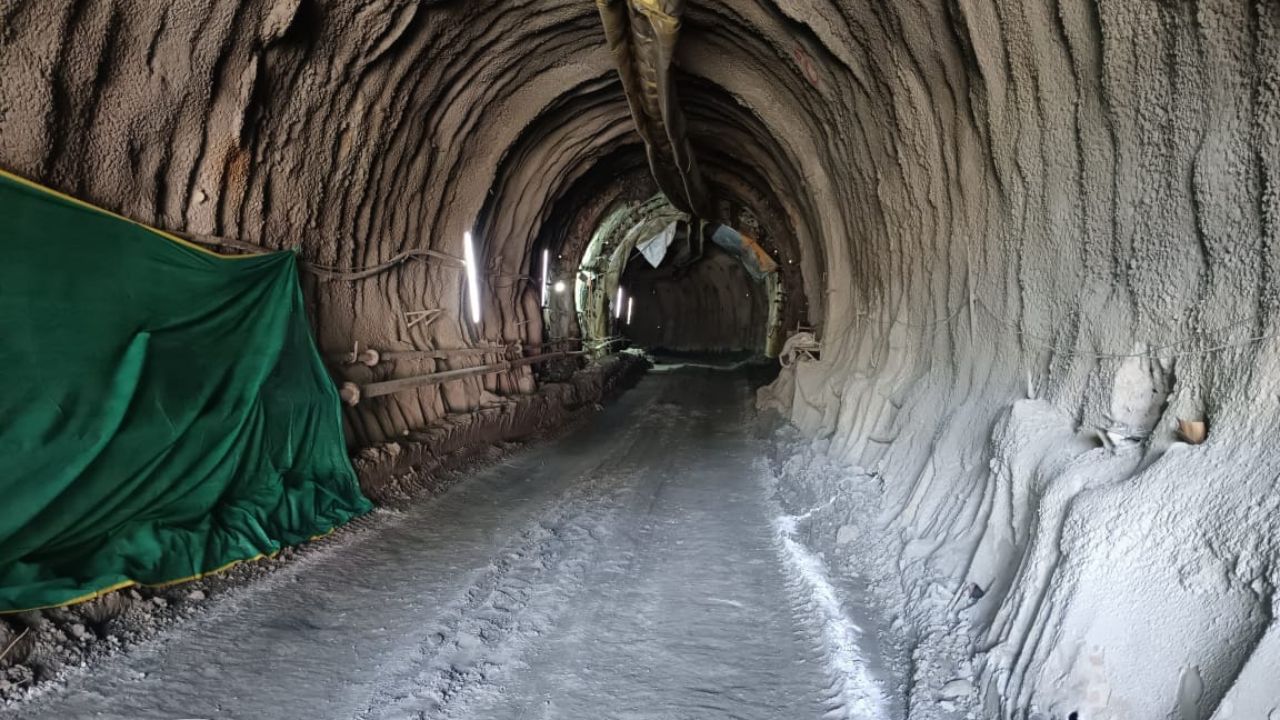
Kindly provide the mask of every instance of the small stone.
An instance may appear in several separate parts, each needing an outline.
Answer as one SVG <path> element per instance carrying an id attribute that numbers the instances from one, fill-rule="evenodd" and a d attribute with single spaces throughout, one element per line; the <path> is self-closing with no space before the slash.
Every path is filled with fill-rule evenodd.
<path id="1" fill-rule="evenodd" d="M 939 691 L 938 695 L 940 699 L 949 700 L 954 700 L 970 696 L 973 691 L 972 681 L 964 678 L 956 678 L 945 683 Z"/>
<path id="2" fill-rule="evenodd" d="M 205 593 L 201 590 L 194 590 L 187 595 L 187 600 L 193 602 L 198 602 L 202 601 L 206 599 Z"/>
<path id="3" fill-rule="evenodd" d="M 836 538 L 836 544 L 842 546 L 851 542 L 856 536 L 856 528 L 851 525 L 843 525 L 838 530 Z"/>
<path id="4" fill-rule="evenodd" d="M 168 602 L 162 597 L 157 596 L 152 598 L 152 603 L 156 606 L 160 608 L 167 607 Z"/>
<path id="5" fill-rule="evenodd" d="M 974 601 L 981 599 L 985 594 L 985 592 L 977 582 L 970 583 L 968 592 L 969 598 Z"/>
<path id="6" fill-rule="evenodd" d="M 70 625 L 69 630 L 70 634 L 76 639 L 83 640 L 87 635 L 87 631 L 84 625 L 78 623 Z"/>

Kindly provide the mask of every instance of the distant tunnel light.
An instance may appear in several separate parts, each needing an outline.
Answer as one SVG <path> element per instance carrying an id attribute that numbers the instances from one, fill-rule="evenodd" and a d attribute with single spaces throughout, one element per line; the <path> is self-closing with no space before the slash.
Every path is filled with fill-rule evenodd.
<path id="1" fill-rule="evenodd" d="M 466 231 L 464 235 L 464 257 L 467 280 L 469 304 L 473 323 L 479 324 L 481 320 L 481 313 L 477 275 L 476 261 L 471 231 Z"/>
<path id="2" fill-rule="evenodd" d="M 622 315 L 623 289 L 620 285 L 617 291 L 617 296 L 615 306 L 615 319 L 620 319 Z"/>
<path id="3" fill-rule="evenodd" d="M 564 281 L 556 281 L 553 288 L 556 293 L 562 293 L 566 290 L 566 285 Z"/>
<path id="4" fill-rule="evenodd" d="M 542 307 L 547 307 L 548 303 L 548 285 L 549 249 L 544 249 L 542 256 L 542 279 L 541 302 Z"/>
<path id="5" fill-rule="evenodd" d="M 634 308 L 634 296 L 628 298 L 627 307 L 627 311 L 626 324 L 629 325 L 631 324 L 632 316 Z"/>

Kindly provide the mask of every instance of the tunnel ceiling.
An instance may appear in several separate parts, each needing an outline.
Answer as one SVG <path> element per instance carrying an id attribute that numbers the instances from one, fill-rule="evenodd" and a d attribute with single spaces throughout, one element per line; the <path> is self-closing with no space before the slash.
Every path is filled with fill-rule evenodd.
<path id="1" fill-rule="evenodd" d="M 1280 237 L 1280 5 L 1263 1 L 1139 2 L 952 0 L 945 2 L 690 0 L 673 64 L 691 142 L 720 213 L 746 207 L 759 220 L 774 254 L 822 343 L 819 361 L 797 366 L 777 389 L 780 407 L 835 456 L 881 473 L 893 503 L 887 515 L 908 534 L 963 547 L 946 580 L 995 587 L 989 616 L 974 629 L 1001 712 L 1062 705 L 1081 686 L 1136 708 L 1178 695 L 1185 668 L 1196 666 L 1204 704 L 1227 693 L 1266 626 L 1259 587 L 1278 585 L 1273 479 L 1279 363 L 1273 344 Z M 473 328 L 463 319 L 461 273 L 448 261 L 409 261 L 361 282 L 309 280 L 308 301 L 322 349 L 443 347 L 539 340 L 543 320 L 527 301 L 535 258 L 543 246 L 574 254 L 616 201 L 650 193 L 652 180 L 593 3 L 571 0 L 342 2 L 231 0 L 217 3 L 7 2 L 0 11 L 0 165 L 151 225 L 279 248 L 298 247 L 307 260 L 344 269 L 372 266 L 411 248 L 460 257 L 463 230 L 475 230 L 487 268 L 484 322 Z M 518 372 L 403 395 L 347 413 L 359 443 L 383 442 L 450 412 L 477 407 L 480 391 L 530 390 L 532 376 Z M 1071 447 L 1076 435 L 1142 439 L 1141 463 L 1080 456 L 1075 476 L 1052 448 Z M 1141 646 L 1107 644 L 1099 613 L 1138 625 L 1158 616 L 1165 631 Z M 1219 572 L 1212 622 L 1198 584 L 1170 569 L 1204 562 Z M 1206 420 L 1211 439 L 1193 452 L 1174 441 L 1177 419 Z M 342 369 L 359 380 L 420 372 L 416 365 Z M 442 319 L 410 326 L 406 313 L 441 308 Z M 1104 670 L 1093 671 L 1086 648 L 1107 645 Z M 1159 519 L 1131 532 L 1132 516 Z M 1148 568 L 1117 576 L 1116 565 Z"/>

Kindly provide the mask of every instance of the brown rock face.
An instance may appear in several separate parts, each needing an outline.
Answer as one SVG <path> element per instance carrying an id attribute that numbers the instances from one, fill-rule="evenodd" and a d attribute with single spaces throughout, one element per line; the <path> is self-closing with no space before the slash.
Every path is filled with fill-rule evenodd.
<path id="1" fill-rule="evenodd" d="M 768 299 L 764 283 L 754 281 L 737 260 L 708 241 L 701 259 L 684 268 L 664 267 L 654 269 L 639 259 L 630 263 L 622 283 L 634 299 L 630 324 L 622 327 L 621 333 L 641 347 L 687 352 L 730 352 L 737 351 L 764 352 L 768 319 Z"/>
<path id="2" fill-rule="evenodd" d="M 930 567 L 956 587 L 972 581 L 987 589 L 972 627 L 982 694 L 993 715 L 1025 717 L 1033 708 L 1060 717 L 1208 717 L 1226 696 L 1240 709 L 1264 692 L 1280 659 L 1274 588 L 1280 586 L 1280 501 L 1275 489 L 1280 361 L 1275 340 L 1280 264 L 1280 4 L 1262 1 L 697 0 L 687 2 L 674 65 L 689 136 L 709 192 L 725 214 L 748 207 L 782 272 L 788 329 L 802 322 L 818 327 L 822 359 L 795 367 L 792 418 L 839 457 L 880 473 L 889 491 L 890 524 L 916 543 L 902 562 Z M 637 137 L 593 3 L 576 0 L 404 1 L 48 2 L 11 0 L 0 7 L 0 166 L 156 226 L 299 250 L 307 260 L 339 269 L 367 268 L 415 248 L 461 257 L 463 231 L 474 231 L 485 268 L 482 323 L 465 319 L 463 275 L 445 260 L 410 260 L 364 281 L 313 280 L 308 297 L 323 350 L 404 350 L 538 341 L 544 333 L 529 279 L 545 246 L 573 268 L 609 210 L 652 192 L 644 148 Z M 346 415 L 357 444 L 375 443 L 481 404 L 483 393 L 528 392 L 533 377 L 527 368 L 363 403 Z M 684 302 L 739 308 L 728 268 L 706 268 L 670 295 Z M 364 382 L 483 362 L 467 357 L 340 368 L 340 378 Z M 754 313 L 707 345 L 755 344 Z M 1179 417 L 1212 428 L 1203 445 L 1176 441 Z M 696 344 L 711 327 L 653 341 Z M 410 313 L 437 309 L 439 318 L 410 326 Z M 556 333 L 580 331 L 563 315 Z"/>

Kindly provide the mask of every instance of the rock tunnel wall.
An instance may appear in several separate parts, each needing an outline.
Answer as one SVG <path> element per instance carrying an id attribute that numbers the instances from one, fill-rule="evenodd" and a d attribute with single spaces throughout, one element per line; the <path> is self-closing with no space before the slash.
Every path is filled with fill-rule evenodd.
<path id="1" fill-rule="evenodd" d="M 162 229 L 222 237 L 271 249 L 296 248 L 310 264 L 358 275 L 410 252 L 431 251 L 460 260 L 464 230 L 475 232 L 483 266 L 483 322 L 474 327 L 462 316 L 463 276 L 458 260 L 420 255 L 359 280 L 313 278 L 307 297 L 321 350 L 338 359 L 356 345 L 400 353 L 443 348 L 494 347 L 494 354 L 449 358 L 403 357 L 370 369 L 358 364 L 335 366 L 337 379 L 364 383 L 494 362 L 507 345 L 538 346 L 544 335 L 532 277 L 542 247 L 569 251 L 562 261 L 572 266 L 607 205 L 599 198 L 652 181 L 593 4 L 563 1 L 465 2 L 254 0 L 212 3 L 10 2 L 0 10 L 0 166 Z M 371 400 L 345 412 L 355 445 L 389 441 L 453 413 L 473 412 L 491 396 L 532 391 L 533 373 L 525 368 Z M 704 176 L 731 197 L 775 217 L 775 252 L 801 262 L 795 236 L 767 179 L 723 159 L 709 161 Z M 576 334 L 572 321 L 551 334 Z"/>
<path id="2" fill-rule="evenodd" d="M 1265 717 L 1280 699 L 1266 680 L 1277 673 L 1277 456 L 1269 440 L 1277 424 L 1276 278 L 1280 211 L 1280 7 L 1273 3 L 969 2 L 813 3 L 778 13 L 743 11 L 740 21 L 795 53 L 789 82 L 804 119 L 782 127 L 819 145 L 806 185 L 819 204 L 828 282 L 820 362 L 797 367 L 792 417 L 834 454 L 876 473 L 890 497 L 885 524 L 904 538 L 899 565 L 942 575 L 949 593 L 975 582 L 986 594 L 967 614 L 980 671 L 979 694 L 990 716 L 1102 717 Z M 1177 420 L 1207 420 L 1209 440 L 1199 446 L 1178 441 Z"/>
<path id="3" fill-rule="evenodd" d="M 763 352 L 768 321 L 768 298 L 764 282 L 755 282 L 742 266 L 741 262 L 707 241 L 702 259 L 680 269 L 664 265 L 654 270 L 641 259 L 633 260 L 621 282 L 635 300 L 631 323 L 622 327 L 622 333 L 640 347 L 685 352 Z"/>
<path id="4" fill-rule="evenodd" d="M 361 280 L 309 278 L 308 301 L 321 348 L 332 359 L 356 345 L 387 351 L 494 346 L 495 354 L 334 367 L 338 379 L 367 382 L 493 362 L 510 343 L 538 344 L 542 318 L 528 308 L 531 243 L 562 193 L 606 154 L 637 147 L 592 7 L 539 3 L 321 2 L 285 0 L 209 3 L 6 2 L 0 24 L 0 166 L 144 222 L 175 231 L 221 236 L 273 249 L 296 248 L 310 263 L 346 272 L 376 267 L 406 251 L 424 249 L 461 259 L 463 230 L 475 231 L 484 267 L 484 322 L 474 327 L 460 313 L 464 278 L 458 262 L 434 257 L 412 259 Z M 449 414 L 476 411 L 490 394 L 525 393 L 534 387 L 531 370 L 523 369 L 366 401 L 345 413 L 349 431 L 358 446 L 393 439 Z M 546 51 L 525 57 L 533 45 Z"/>
<path id="5" fill-rule="evenodd" d="M 883 522 L 906 539 L 902 561 L 988 590 L 973 612 L 973 649 L 984 668 L 980 694 L 992 714 L 1104 717 L 1210 717 L 1228 699 L 1238 711 L 1266 695 L 1280 663 L 1277 432 L 1276 272 L 1280 254 L 1280 5 L 1263 1 L 1151 2 L 1064 0 L 808 0 L 689 1 L 675 64 L 690 137 L 712 195 L 752 208 L 786 277 L 791 318 L 818 326 L 822 355 L 782 377 L 792 419 L 834 455 L 879 474 L 895 508 Z M 343 270 L 370 268 L 416 248 L 461 258 L 463 230 L 475 231 L 486 272 L 482 324 L 463 319 L 461 272 L 441 259 L 409 260 L 361 281 L 311 279 L 307 296 L 323 351 L 346 353 L 354 343 L 393 350 L 536 343 L 543 331 L 530 279 L 540 242 L 579 249 L 613 197 L 645 181 L 646 165 L 592 3 L 557 0 L 478 2 L 231 0 L 216 3 L 8 2 L 0 10 L 0 166 L 162 228 L 223 236 L 271 248 L 297 247 L 307 261 Z M 487 395 L 529 391 L 535 379 L 526 369 L 392 396 L 346 412 L 357 444 L 384 442 L 450 413 L 477 410 Z M 340 377 L 377 380 L 484 361 L 470 358 L 335 368 Z M 1176 420 L 1206 420 L 1209 439 L 1197 446 L 1175 440 Z M 439 318 L 410 327 L 409 312 L 437 309 Z"/>

